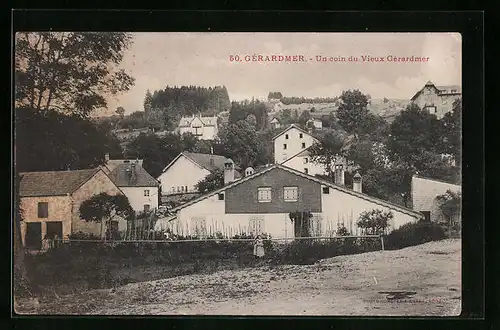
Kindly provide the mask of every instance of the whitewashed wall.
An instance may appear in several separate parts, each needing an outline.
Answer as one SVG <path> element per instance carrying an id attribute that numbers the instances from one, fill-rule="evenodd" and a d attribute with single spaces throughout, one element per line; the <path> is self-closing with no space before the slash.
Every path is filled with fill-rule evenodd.
<path id="1" fill-rule="evenodd" d="M 304 149 L 310 146 L 314 143 L 315 139 L 311 135 L 304 133 L 297 129 L 293 127 L 278 137 L 274 141 L 274 151 L 275 163 L 280 163 Z M 282 149 L 284 144 L 287 144 L 287 150 Z M 305 148 L 302 148 L 302 143 L 305 142 Z M 299 137 L 302 132 L 303 138 L 302 139 Z M 288 133 L 289 138 L 287 139 L 285 138 Z"/>
<path id="2" fill-rule="evenodd" d="M 304 169 L 307 168 L 308 170 L 308 174 L 313 175 L 313 176 L 318 174 L 325 175 L 326 173 L 324 166 L 316 163 L 311 162 L 310 157 L 311 156 L 298 156 L 290 159 L 282 164 L 283 165 L 291 168 L 301 172 L 305 172 Z M 309 162 L 305 163 L 305 162 L 305 158 L 307 158 Z"/>
<path id="3" fill-rule="evenodd" d="M 195 186 L 199 181 L 204 179 L 210 173 L 208 170 L 201 168 L 185 157 L 181 155 L 177 160 L 166 172 L 162 173 L 159 177 L 162 189 L 162 195 L 167 195 L 172 194 L 172 187 L 184 186 L 188 186 L 188 192 L 196 191 Z"/>
<path id="4" fill-rule="evenodd" d="M 158 187 L 120 187 L 120 188 L 128 199 L 134 211 L 139 212 L 144 210 L 144 204 L 149 204 L 151 209 L 158 208 Z M 149 190 L 149 196 L 144 196 L 144 190 Z"/>

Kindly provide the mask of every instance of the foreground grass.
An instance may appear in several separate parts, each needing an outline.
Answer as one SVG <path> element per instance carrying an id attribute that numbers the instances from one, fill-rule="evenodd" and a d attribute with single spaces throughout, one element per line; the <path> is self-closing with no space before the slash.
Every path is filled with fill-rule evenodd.
<path id="1" fill-rule="evenodd" d="M 38 306 L 29 305 L 29 301 L 19 301 L 17 313 L 59 314 L 154 315 L 187 315 L 200 314 L 239 315 L 387 315 L 456 315 L 460 314 L 461 290 L 461 240 L 442 240 L 400 250 L 372 252 L 357 255 L 343 256 L 322 260 L 313 265 L 295 266 L 267 266 L 236 270 L 224 270 L 209 274 L 188 275 L 153 281 L 129 284 L 112 289 L 91 291 L 65 296 L 49 301 L 40 301 Z M 397 296 L 397 292 L 409 292 L 414 294 L 401 299 L 391 299 Z"/>

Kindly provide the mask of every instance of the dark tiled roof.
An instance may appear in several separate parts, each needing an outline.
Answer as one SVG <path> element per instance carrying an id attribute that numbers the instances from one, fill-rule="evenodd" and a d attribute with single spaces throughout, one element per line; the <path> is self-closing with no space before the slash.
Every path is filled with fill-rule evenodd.
<path id="1" fill-rule="evenodd" d="M 202 167 L 206 169 L 211 172 L 217 169 L 224 170 L 224 163 L 226 162 L 227 158 L 223 156 L 211 154 L 195 153 L 187 152 L 183 152 L 184 155 Z M 238 170 L 240 169 L 236 164 L 234 169 Z"/>
<path id="2" fill-rule="evenodd" d="M 56 171 L 34 172 L 27 172 L 21 173 L 20 192 L 20 197 L 41 196 L 59 196 L 73 193 L 77 189 L 86 182 L 96 173 L 101 169 L 97 168 L 95 169 L 78 170 L 68 171 Z"/>
<path id="3" fill-rule="evenodd" d="M 131 163 L 129 164 L 119 164 L 114 170 L 110 172 L 109 176 L 116 186 L 121 187 L 154 187 L 159 185 L 158 181 L 153 178 L 143 167 L 138 164 Z"/>

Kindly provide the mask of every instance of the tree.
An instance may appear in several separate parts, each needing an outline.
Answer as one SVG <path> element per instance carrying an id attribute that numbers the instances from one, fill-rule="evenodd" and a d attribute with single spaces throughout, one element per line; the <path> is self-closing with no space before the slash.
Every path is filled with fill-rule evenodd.
<path id="1" fill-rule="evenodd" d="M 124 108 L 120 106 L 119 108 L 118 106 L 115 112 L 121 117 L 119 118 L 122 118 L 124 117 L 125 110 Z"/>
<path id="2" fill-rule="evenodd" d="M 109 195 L 106 193 L 102 193 L 92 196 L 91 198 L 81 203 L 79 210 L 80 218 L 88 222 L 96 222 L 101 224 L 100 231 L 100 237 L 103 237 L 103 233 L 106 232 L 106 227 L 117 217 L 125 219 L 128 221 L 134 221 L 135 213 L 130 204 L 127 197 L 123 195 Z"/>
<path id="3" fill-rule="evenodd" d="M 20 193 L 20 186 L 21 176 L 17 173 L 16 173 L 14 185 L 15 196 L 14 197 L 15 208 L 13 230 L 14 256 L 14 272 L 13 277 L 14 291 L 15 295 L 21 295 L 26 292 L 30 292 L 30 282 L 26 268 L 24 257 L 24 251 L 21 234 L 21 222 L 23 218 L 23 212 L 21 208 Z"/>
<path id="4" fill-rule="evenodd" d="M 146 92 L 145 98 L 143 104 L 143 109 L 146 116 L 151 109 L 152 107 L 153 97 L 149 89 Z"/>
<path id="5" fill-rule="evenodd" d="M 455 222 L 455 218 L 460 215 L 461 205 L 461 192 L 454 192 L 448 189 L 445 194 L 437 196 L 436 200 L 440 203 L 439 208 L 442 213 L 446 219 L 450 232 Z"/>
<path id="6" fill-rule="evenodd" d="M 232 159 L 237 164 L 245 168 L 249 166 L 256 167 L 267 163 L 265 146 L 262 141 L 258 138 L 259 136 L 253 127 L 246 121 L 239 121 L 235 124 L 231 124 L 224 128 L 219 130 L 219 140 L 224 149 L 223 155 Z"/>
<path id="7" fill-rule="evenodd" d="M 199 181 L 196 185 L 196 187 L 200 193 L 206 193 L 217 190 L 218 189 L 223 187 L 224 185 L 224 171 L 220 169 L 217 169 L 212 172 L 206 176 L 203 180 Z"/>
<path id="8" fill-rule="evenodd" d="M 361 132 L 362 123 L 369 112 L 367 107 L 369 103 L 369 99 L 367 95 L 362 94 L 359 90 L 346 90 L 348 91 L 343 91 L 340 97 L 340 104 L 337 113 L 338 122 L 349 134 L 353 134 L 356 138 Z"/>
<path id="9" fill-rule="evenodd" d="M 15 55 L 15 93 L 16 107 L 29 107 L 36 110 L 46 109 L 54 109 L 67 113 L 73 113 L 84 117 L 89 115 L 93 110 L 107 106 L 106 98 L 108 94 L 115 95 L 121 92 L 128 91 L 134 83 L 134 79 L 118 67 L 122 60 L 124 51 L 128 48 L 132 40 L 131 34 L 120 32 L 21 32 L 16 34 Z"/>
<path id="10" fill-rule="evenodd" d="M 386 230 L 389 226 L 389 222 L 394 218 L 394 214 L 390 211 L 383 211 L 379 209 L 376 209 L 368 211 L 364 211 L 360 216 L 357 222 L 357 226 L 365 231 L 366 234 L 371 235 L 381 235 L 386 233 Z"/>
<path id="11" fill-rule="evenodd" d="M 119 143 L 106 126 L 99 126 L 88 120 L 75 115 L 68 116 L 54 111 L 41 110 L 37 111 L 27 108 L 15 110 L 16 122 L 16 170 L 20 172 L 31 171 L 40 171 L 94 168 L 104 163 L 106 153 L 121 154 Z"/>
<path id="12" fill-rule="evenodd" d="M 461 136 L 462 126 L 461 122 L 462 104 L 461 99 L 454 100 L 452 111 L 445 114 L 441 120 L 443 129 L 443 144 L 442 149 L 443 153 L 449 154 L 453 155 L 454 159 L 459 167 L 461 164 L 461 148 L 462 140 Z"/>
<path id="13" fill-rule="evenodd" d="M 246 117 L 246 120 L 251 126 L 256 127 L 257 125 L 257 120 L 255 116 L 256 115 L 250 114 Z"/>
<path id="14" fill-rule="evenodd" d="M 307 123 L 311 118 L 310 112 L 306 110 L 303 110 L 299 118 L 299 123 L 300 127 L 305 128 L 306 128 Z"/>
<path id="15" fill-rule="evenodd" d="M 294 212 L 290 212 L 289 215 L 290 220 L 294 223 L 294 227 L 295 237 L 309 237 L 311 236 L 310 229 L 310 221 L 313 215 L 309 212 L 304 211 L 300 212 L 301 211 L 298 211 Z"/>
<path id="16" fill-rule="evenodd" d="M 430 152 L 438 152 L 441 144 L 442 137 L 442 123 L 438 120 L 436 116 L 420 109 L 416 104 L 411 103 L 406 109 L 397 115 L 390 127 L 390 134 L 388 140 L 388 149 L 392 160 L 401 160 L 410 163 L 414 163 L 418 161 L 423 151 Z"/>
<path id="17" fill-rule="evenodd" d="M 314 143 L 310 149 L 311 162 L 323 165 L 327 174 L 333 182 L 334 180 L 334 172 L 332 166 L 338 159 L 344 156 L 343 148 L 347 139 L 341 134 L 338 132 L 330 131 L 323 135 L 319 141 Z"/>

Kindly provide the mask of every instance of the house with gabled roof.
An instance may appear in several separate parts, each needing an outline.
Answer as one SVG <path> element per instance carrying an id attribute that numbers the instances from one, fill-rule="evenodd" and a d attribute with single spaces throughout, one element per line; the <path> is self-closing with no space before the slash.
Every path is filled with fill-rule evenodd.
<path id="1" fill-rule="evenodd" d="M 130 160 L 130 161 L 119 164 L 109 173 L 109 176 L 116 186 L 120 188 L 127 198 L 134 211 L 139 212 L 153 210 L 158 208 L 160 196 L 159 195 L 159 189 L 160 183 L 146 171 L 138 160 Z"/>
<path id="2" fill-rule="evenodd" d="M 279 164 L 275 164 L 236 181 L 230 181 L 222 188 L 203 195 L 171 210 L 176 216 L 169 221 L 169 229 L 178 234 L 203 236 L 223 230 L 231 236 L 243 233 L 261 234 L 266 233 L 275 238 L 292 238 L 296 236 L 296 230 L 289 217 L 290 212 L 302 211 L 312 213 L 311 232 L 313 236 L 335 235 L 338 227 L 344 225 L 352 234 L 356 233 L 356 222 L 362 212 L 377 209 L 393 212 L 394 217 L 390 223 L 390 231 L 410 222 L 415 222 L 423 218 L 422 214 L 401 206 L 362 193 L 362 178 L 357 174 L 352 189 L 325 181 L 313 176 Z M 231 172 L 230 165 L 225 171 Z M 231 178 L 231 173 L 226 174 Z"/>
<path id="3" fill-rule="evenodd" d="M 56 235 L 60 238 L 65 238 L 74 233 L 81 232 L 97 235 L 101 234 L 100 224 L 85 221 L 80 218 L 79 209 L 82 202 L 97 194 L 104 193 L 111 195 L 124 194 L 101 168 L 91 169 L 66 171 L 20 172 L 20 206 L 23 212 L 23 219 L 21 223 L 21 229 L 23 244 L 29 248 L 38 249 L 42 248 L 42 238 Z M 120 232 L 124 232 L 127 227 L 126 220 L 120 219 L 110 224 Z"/>
<path id="4" fill-rule="evenodd" d="M 183 117 L 181 118 L 177 129 L 179 134 L 190 133 L 196 136 L 201 140 L 212 140 L 216 139 L 218 132 L 218 116 L 212 116 L 206 117 L 199 115 L 193 115 L 190 117 Z"/>
<path id="5" fill-rule="evenodd" d="M 223 170 L 226 157 L 220 155 L 186 152 L 182 152 L 169 163 L 163 170 L 158 179 L 161 185 L 161 189 L 162 195 L 171 195 L 191 193 L 197 193 L 196 184 L 215 170 Z M 241 169 L 236 165 L 235 179 L 241 178 L 240 171 Z"/>
<path id="6" fill-rule="evenodd" d="M 273 137 L 274 149 L 274 163 L 282 163 L 290 158 L 290 157 L 311 146 L 316 142 L 319 141 L 309 133 L 298 126 L 294 124 L 292 124 L 281 132 Z"/>
<path id="7" fill-rule="evenodd" d="M 432 114 L 434 114 L 440 119 L 448 112 L 452 111 L 454 101 L 461 98 L 462 93 L 461 86 L 456 85 L 438 86 L 430 81 L 428 81 L 423 88 L 416 92 L 411 99 L 412 102 L 416 104 L 422 109 L 427 111 Z"/>

